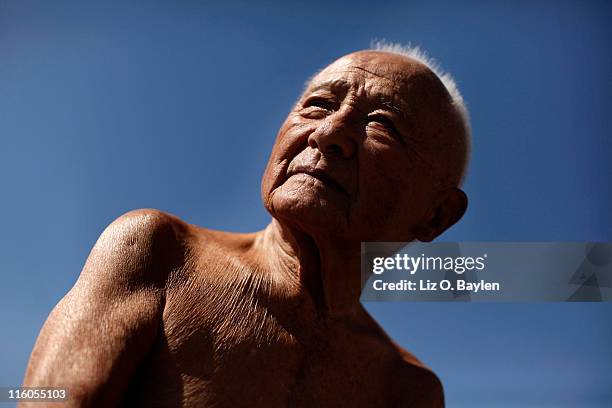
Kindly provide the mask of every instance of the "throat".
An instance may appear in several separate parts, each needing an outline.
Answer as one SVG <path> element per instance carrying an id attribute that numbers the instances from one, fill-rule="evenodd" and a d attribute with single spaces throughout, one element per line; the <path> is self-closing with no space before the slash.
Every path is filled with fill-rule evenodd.
<path id="1" fill-rule="evenodd" d="M 300 283 L 310 296 L 315 306 L 317 313 L 321 316 L 326 314 L 327 308 L 323 275 L 323 270 L 321 262 L 321 256 L 319 250 L 312 239 L 308 237 L 308 246 L 311 247 L 309 256 L 303 258 L 308 258 L 307 264 L 301 263 L 298 271 Z"/>
<path id="2" fill-rule="evenodd" d="M 352 314 L 359 308 L 359 299 L 361 286 L 360 277 L 360 245 L 341 245 L 337 242 L 330 239 L 326 240 L 320 240 L 282 225 L 275 219 L 263 232 L 260 246 L 265 255 L 266 263 L 272 275 L 278 277 L 283 286 L 287 286 L 289 297 L 308 298 L 319 317 Z"/>

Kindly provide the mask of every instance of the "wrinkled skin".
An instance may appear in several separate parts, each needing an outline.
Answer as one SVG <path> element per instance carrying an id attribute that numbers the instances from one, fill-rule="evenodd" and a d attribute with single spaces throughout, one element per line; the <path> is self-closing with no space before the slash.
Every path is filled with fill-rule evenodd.
<path id="1" fill-rule="evenodd" d="M 281 127 L 262 182 L 262 200 L 274 218 L 265 230 L 251 234 L 233 234 L 198 228 L 157 210 L 136 210 L 121 217 L 106 229 L 93 249 L 76 284 L 51 313 L 35 345 L 23 385 L 68 387 L 71 399 L 64 406 L 265 407 L 366 407 L 379 406 L 442 407 L 442 386 L 435 375 L 410 354 L 393 343 L 359 303 L 360 288 L 359 253 L 361 240 L 409 241 L 433 239 L 457 221 L 466 209 L 466 197 L 447 176 L 453 152 L 445 147 L 457 133 L 456 118 L 449 109 L 449 96 L 434 74 L 416 61 L 392 54 L 367 51 L 343 57 L 316 75 Z"/>

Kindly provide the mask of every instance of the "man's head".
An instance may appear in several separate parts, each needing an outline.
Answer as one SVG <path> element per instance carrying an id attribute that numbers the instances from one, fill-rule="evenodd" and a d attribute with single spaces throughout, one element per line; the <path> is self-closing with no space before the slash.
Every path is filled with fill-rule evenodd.
<path id="1" fill-rule="evenodd" d="M 460 96 L 449 77 L 441 77 L 452 86 L 446 86 L 417 54 L 402 55 L 396 52 L 370 50 L 353 53 L 336 60 L 313 78 L 280 129 L 262 183 L 262 194 L 265 206 L 274 217 L 311 234 L 324 234 L 355 241 L 392 241 L 431 240 L 460 219 L 467 205 L 465 194 L 459 188 L 465 170 L 469 147 L 469 125 Z"/>

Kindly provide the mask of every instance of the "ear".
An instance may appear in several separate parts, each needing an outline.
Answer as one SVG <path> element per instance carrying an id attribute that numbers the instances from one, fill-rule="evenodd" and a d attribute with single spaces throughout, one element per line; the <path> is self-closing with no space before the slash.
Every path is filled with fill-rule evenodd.
<path id="1" fill-rule="evenodd" d="M 437 200 L 437 205 L 430 213 L 429 218 L 415 229 L 415 236 L 419 241 L 426 242 L 430 242 L 461 219 L 467 208 L 468 200 L 466 195 L 460 188 L 450 188 L 439 193 Z"/>

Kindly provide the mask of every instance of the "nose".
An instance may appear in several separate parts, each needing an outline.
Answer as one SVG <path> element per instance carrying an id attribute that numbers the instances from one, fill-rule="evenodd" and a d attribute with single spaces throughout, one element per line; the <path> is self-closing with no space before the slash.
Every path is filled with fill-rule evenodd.
<path id="1" fill-rule="evenodd" d="M 351 134 L 351 127 L 347 115 L 343 115 L 338 111 L 325 119 L 316 130 L 311 133 L 308 139 L 308 144 L 311 148 L 315 148 L 325 155 L 335 155 L 344 158 L 349 158 L 353 156 L 356 148 L 355 143 Z"/>

